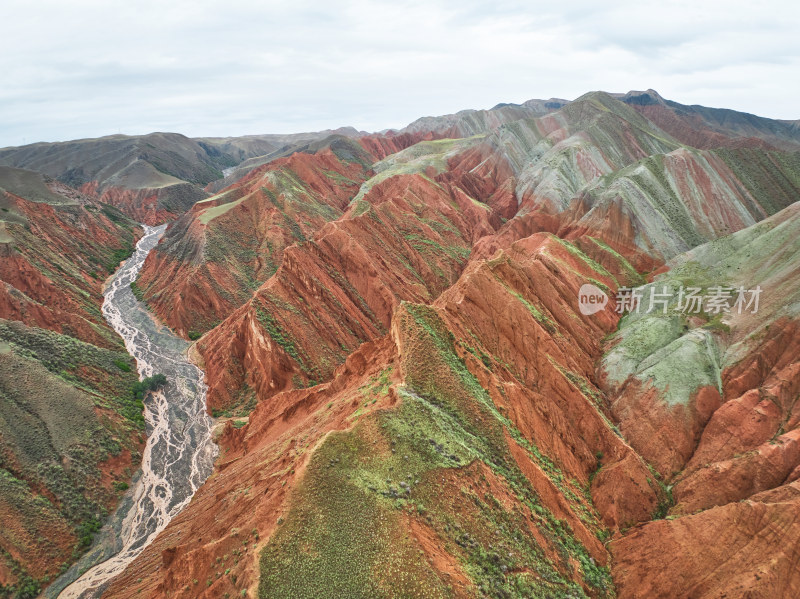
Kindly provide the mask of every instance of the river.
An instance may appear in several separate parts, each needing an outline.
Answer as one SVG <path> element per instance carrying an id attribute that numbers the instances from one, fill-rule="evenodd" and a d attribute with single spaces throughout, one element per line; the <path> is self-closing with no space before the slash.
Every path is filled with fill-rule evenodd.
<path id="1" fill-rule="evenodd" d="M 206 414 L 204 373 L 187 359 L 188 343 L 157 322 L 153 316 L 135 297 L 130 287 L 141 269 L 148 253 L 156 246 L 167 226 L 145 227 L 145 235 L 138 243 L 134 254 L 117 271 L 107 286 L 102 310 L 106 319 L 123 338 L 128 352 L 135 357 L 140 378 L 162 372 L 169 382 L 161 391 L 149 395 L 144 402 L 147 438 L 139 477 L 101 532 L 91 550 L 48 590 L 47 596 L 65 599 L 99 597 L 114 577 L 121 573 L 188 503 L 195 492 L 211 473 L 217 450 L 211 436 L 213 420 Z"/>

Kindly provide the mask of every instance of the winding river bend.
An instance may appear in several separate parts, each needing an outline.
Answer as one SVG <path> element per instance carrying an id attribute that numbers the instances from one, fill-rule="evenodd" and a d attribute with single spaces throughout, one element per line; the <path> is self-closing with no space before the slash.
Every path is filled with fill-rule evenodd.
<path id="1" fill-rule="evenodd" d="M 136 358 L 139 374 L 144 377 L 159 373 L 166 375 L 168 383 L 162 391 L 150 394 L 145 403 L 145 418 L 148 437 L 143 455 L 140 477 L 102 532 L 102 537 L 85 559 L 73 566 L 83 570 L 89 563 L 96 564 L 61 592 L 59 599 L 99 597 L 113 578 L 122 572 L 189 501 L 199 487 L 211 473 L 217 450 L 211 436 L 213 422 L 204 409 L 206 392 L 202 371 L 186 359 L 189 344 L 158 323 L 134 295 L 130 287 L 141 269 L 147 255 L 157 244 L 165 229 L 164 225 L 159 227 L 145 227 L 145 235 L 137 244 L 135 253 L 116 273 L 108 285 L 102 310 L 106 319 L 123 338 L 129 353 Z"/>

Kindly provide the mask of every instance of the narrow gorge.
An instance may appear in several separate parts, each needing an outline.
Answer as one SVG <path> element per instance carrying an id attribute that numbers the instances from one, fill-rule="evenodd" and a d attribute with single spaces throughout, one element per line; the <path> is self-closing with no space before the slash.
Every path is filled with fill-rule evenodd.
<path id="1" fill-rule="evenodd" d="M 217 451 L 211 437 L 213 422 L 205 410 L 205 388 L 203 372 L 187 358 L 188 344 L 158 322 L 142 303 L 136 299 L 132 286 L 147 256 L 163 235 L 166 225 L 156 227 L 145 226 L 145 234 L 137 244 L 135 253 L 118 270 L 108 284 L 102 314 L 124 340 L 127 350 L 136 360 L 140 377 L 149 377 L 162 373 L 167 379 L 167 385 L 144 398 L 147 438 L 140 474 L 131 491 L 107 524 L 94 548 L 63 577 L 60 586 L 57 581 L 49 591 L 55 591 L 91 564 L 95 564 L 57 595 L 61 599 L 99 597 L 112 579 L 122 571 L 188 503 L 198 488 L 211 474 Z"/>

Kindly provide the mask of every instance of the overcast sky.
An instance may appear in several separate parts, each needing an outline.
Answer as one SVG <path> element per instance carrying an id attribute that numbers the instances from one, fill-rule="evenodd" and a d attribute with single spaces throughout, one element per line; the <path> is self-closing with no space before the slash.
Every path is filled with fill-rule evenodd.
<path id="1" fill-rule="evenodd" d="M 307 2 L 303 0 L 264 1 L 36 0 L 2 0 L 0 7 L 0 146 L 124 133 L 175 131 L 192 136 L 308 131 L 350 125 L 369 131 L 402 126 L 419 117 L 536 98 L 561 97 L 571 99 L 591 90 L 621 91 L 654 88 L 667 98 L 684 103 L 731 108 L 774 118 L 800 119 L 800 9 L 795 2 L 665 1 L 608 2 L 573 0 L 473 2 L 469 0 Z"/>

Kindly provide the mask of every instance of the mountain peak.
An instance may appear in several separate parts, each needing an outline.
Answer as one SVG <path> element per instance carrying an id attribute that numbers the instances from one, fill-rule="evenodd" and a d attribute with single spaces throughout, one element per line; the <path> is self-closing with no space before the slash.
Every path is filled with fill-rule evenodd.
<path id="1" fill-rule="evenodd" d="M 645 91 L 632 90 L 624 94 L 610 94 L 618 99 L 628 104 L 639 105 L 654 105 L 658 104 L 662 105 L 666 105 L 666 102 L 662 96 L 656 91 L 652 89 L 648 89 Z"/>

